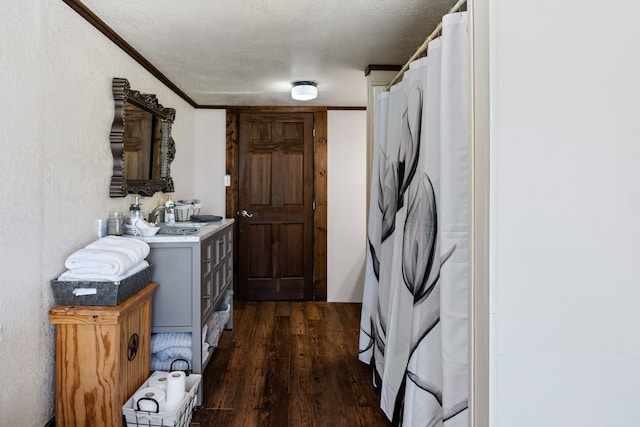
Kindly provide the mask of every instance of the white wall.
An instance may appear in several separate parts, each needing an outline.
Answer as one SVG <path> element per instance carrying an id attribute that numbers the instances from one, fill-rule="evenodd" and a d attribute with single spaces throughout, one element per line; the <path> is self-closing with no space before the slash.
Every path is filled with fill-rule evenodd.
<path id="1" fill-rule="evenodd" d="M 196 123 L 196 139 L 198 143 L 193 164 L 195 166 L 196 176 L 193 195 L 187 198 L 198 198 L 202 200 L 202 208 L 201 213 L 225 217 L 225 196 L 224 177 L 226 169 L 226 110 L 199 109 L 195 111 Z"/>
<path id="2" fill-rule="evenodd" d="M 617 0 L 605 3 L 539 0 L 489 0 L 491 16 L 491 181 L 490 281 L 491 305 L 491 427 L 637 426 L 640 401 L 640 342 L 637 331 L 640 320 L 640 290 L 637 265 L 640 258 L 640 123 L 638 116 L 640 61 L 638 50 L 640 4 Z"/>
<path id="3" fill-rule="evenodd" d="M 330 110 L 328 114 L 328 179 L 327 258 L 327 301 L 332 302 L 362 302 L 366 251 L 366 127 L 366 111 L 352 111 Z"/>
<path id="4" fill-rule="evenodd" d="M 65 257 L 96 238 L 96 220 L 115 210 L 126 211 L 133 197 L 111 199 L 108 195 L 112 164 L 108 133 L 113 119 L 112 77 L 129 78 L 132 88 L 149 93 L 155 93 L 162 104 L 177 109 L 173 133 L 177 151 L 172 170 L 176 186 L 175 198 L 195 195 L 196 170 L 192 166 L 204 127 L 224 138 L 225 126 L 210 125 L 200 127 L 194 109 L 153 77 L 60 0 L 24 0 L 4 3 L 0 11 L 0 26 L 3 30 L 0 52 L 0 91 L 4 100 L 0 105 L 0 124 L 2 128 L 0 166 L 0 190 L 4 203 L 0 232 L 0 369 L 3 376 L 0 389 L 0 426 L 43 426 L 54 414 L 54 328 L 49 324 L 48 311 L 54 304 L 49 282 L 63 271 Z M 161 193 L 143 201 L 143 208 L 149 210 L 165 198 Z M 211 190 L 202 201 L 213 207 L 221 203 Z M 216 162 L 205 172 L 220 175 Z M 214 158 L 224 157 L 224 150 L 216 157 L 213 148 L 206 153 Z"/>

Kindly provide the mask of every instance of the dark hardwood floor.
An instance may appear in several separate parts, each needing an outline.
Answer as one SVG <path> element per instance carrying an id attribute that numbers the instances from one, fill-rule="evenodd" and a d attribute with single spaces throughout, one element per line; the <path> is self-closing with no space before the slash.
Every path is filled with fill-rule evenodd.
<path id="1" fill-rule="evenodd" d="M 203 377 L 203 406 L 194 412 L 191 426 L 234 427 L 272 426 L 276 427 L 333 426 L 364 427 L 391 426 L 379 406 L 379 395 L 372 385 L 372 369 L 358 360 L 358 339 L 361 304 L 309 302 L 250 302 L 234 301 L 234 330 L 224 332 Z"/>

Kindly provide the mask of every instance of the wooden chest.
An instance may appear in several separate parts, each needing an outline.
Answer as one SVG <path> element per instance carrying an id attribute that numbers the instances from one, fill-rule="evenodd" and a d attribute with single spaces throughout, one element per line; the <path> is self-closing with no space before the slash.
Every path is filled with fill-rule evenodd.
<path id="1" fill-rule="evenodd" d="M 56 325 L 56 403 L 55 417 L 56 426 L 106 426 L 110 427 L 122 425 L 122 406 L 150 374 L 150 337 L 151 331 L 152 297 L 158 285 L 154 282 L 117 306 L 58 306 L 50 310 L 50 323 Z"/>

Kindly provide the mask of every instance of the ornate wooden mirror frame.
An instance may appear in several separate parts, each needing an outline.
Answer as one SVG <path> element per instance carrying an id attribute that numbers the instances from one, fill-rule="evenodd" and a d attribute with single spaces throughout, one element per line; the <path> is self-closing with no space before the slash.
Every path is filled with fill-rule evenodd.
<path id="1" fill-rule="evenodd" d="M 114 118 L 110 134 L 110 143 L 113 160 L 113 171 L 110 186 L 110 197 L 123 197 L 130 193 L 151 196 L 157 191 L 166 192 L 174 192 L 173 180 L 170 174 L 170 166 L 175 157 L 175 143 L 171 135 L 171 131 L 175 116 L 175 109 L 162 107 L 154 94 L 145 94 L 131 89 L 128 80 L 123 78 L 113 78 L 112 87 L 115 104 Z M 150 164 L 156 164 L 156 170 L 145 179 L 128 177 L 126 172 L 128 168 L 125 164 L 125 149 L 126 135 L 130 135 L 131 131 L 127 127 L 127 112 L 133 105 L 144 112 L 150 113 L 159 125 L 158 131 L 161 135 L 158 149 L 143 153 L 149 158 L 145 160 Z"/>

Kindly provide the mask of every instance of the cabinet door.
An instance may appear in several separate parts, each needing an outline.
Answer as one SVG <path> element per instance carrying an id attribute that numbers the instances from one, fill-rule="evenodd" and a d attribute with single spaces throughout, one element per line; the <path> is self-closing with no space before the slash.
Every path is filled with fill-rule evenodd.
<path id="1" fill-rule="evenodd" d="M 193 272 L 194 267 L 193 256 L 193 249 L 189 247 L 164 247 L 159 245 L 153 246 L 148 258 L 152 268 L 152 280 L 160 285 L 153 300 L 153 327 L 187 327 L 192 325 Z"/>
<path id="2" fill-rule="evenodd" d="M 217 261 L 216 288 L 216 295 L 218 295 L 226 282 L 226 278 L 224 265 L 226 253 L 226 246 L 227 242 L 226 235 L 226 231 L 222 231 L 216 235 L 216 242 L 218 257 Z"/>
<path id="3" fill-rule="evenodd" d="M 225 257 L 229 257 L 232 255 L 233 249 L 233 229 L 234 228 L 230 227 L 224 232 L 225 234 Z"/>
<path id="4" fill-rule="evenodd" d="M 210 273 L 203 277 L 201 285 L 201 295 L 202 299 L 201 304 L 201 318 L 202 320 L 206 319 L 213 307 L 213 300 L 215 292 L 215 271 L 214 273 Z"/>
<path id="5" fill-rule="evenodd" d="M 215 239 L 212 237 L 203 241 L 201 245 L 201 269 L 202 275 L 200 283 L 201 283 L 201 300 L 200 311 L 202 320 L 206 319 L 213 308 L 213 302 L 217 292 L 215 282 L 215 276 L 217 272 L 217 246 L 215 243 Z"/>
<path id="6" fill-rule="evenodd" d="M 232 282 L 233 278 L 233 260 L 232 256 L 228 256 L 225 260 L 222 267 L 221 267 L 224 271 L 224 278 L 221 286 L 229 285 Z"/>
<path id="7" fill-rule="evenodd" d="M 120 419 L 121 405 L 125 403 L 128 398 L 133 395 L 138 388 L 148 377 L 150 364 L 150 343 L 151 327 L 150 320 L 152 311 L 151 298 L 149 298 L 140 304 L 138 309 L 121 318 L 119 338 L 119 383 L 120 389 L 119 394 L 120 400 L 114 421 Z"/>
<path id="8" fill-rule="evenodd" d="M 121 425 L 122 406 L 149 375 L 151 298 L 158 285 L 151 284 L 118 306 L 79 306 L 75 307 L 59 306 L 50 311 L 51 323 L 56 325 L 56 409 L 55 420 L 57 426 L 78 426 L 109 427 Z"/>

